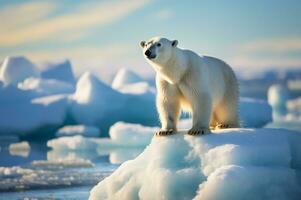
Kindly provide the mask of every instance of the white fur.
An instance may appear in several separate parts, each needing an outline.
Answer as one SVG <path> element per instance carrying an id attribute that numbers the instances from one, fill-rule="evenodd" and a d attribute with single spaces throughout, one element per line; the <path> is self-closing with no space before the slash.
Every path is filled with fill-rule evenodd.
<path id="1" fill-rule="evenodd" d="M 150 59 L 145 56 L 147 61 L 154 69 L 157 73 L 156 77 L 157 93 L 157 107 L 162 125 L 162 130 L 176 130 L 181 108 L 185 108 L 192 112 L 193 124 L 191 131 L 208 130 L 210 126 L 225 125 L 232 127 L 239 127 L 238 110 L 237 111 L 238 101 L 238 84 L 234 73 L 228 64 L 216 58 L 205 56 L 200 56 L 189 50 L 181 49 L 177 47 L 177 41 L 171 41 L 165 38 L 155 37 L 146 42 L 140 42 L 144 53 L 149 49 L 155 58 Z"/>

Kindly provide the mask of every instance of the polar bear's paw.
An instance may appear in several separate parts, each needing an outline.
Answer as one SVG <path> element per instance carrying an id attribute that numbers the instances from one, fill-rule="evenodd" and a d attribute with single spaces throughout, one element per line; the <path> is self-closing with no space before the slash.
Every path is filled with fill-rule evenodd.
<path id="1" fill-rule="evenodd" d="M 172 129 L 167 129 L 169 130 L 158 130 L 160 131 L 156 132 L 156 136 L 165 136 L 172 135 L 176 133 L 177 132 Z"/>
<path id="2" fill-rule="evenodd" d="M 228 124 L 220 124 L 216 126 L 215 129 L 223 129 L 230 128 L 232 127 Z"/>
<path id="3" fill-rule="evenodd" d="M 198 135 L 202 135 L 210 133 L 210 130 L 205 128 L 199 129 L 192 128 L 192 130 L 191 128 L 188 132 L 188 135 L 197 136 Z"/>

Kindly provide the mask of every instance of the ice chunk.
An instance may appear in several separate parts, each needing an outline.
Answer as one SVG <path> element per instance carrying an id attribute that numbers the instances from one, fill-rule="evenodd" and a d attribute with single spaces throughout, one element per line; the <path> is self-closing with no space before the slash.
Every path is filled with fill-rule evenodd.
<path id="1" fill-rule="evenodd" d="M 136 74 L 130 70 L 125 68 L 123 68 L 119 70 L 114 78 L 113 82 L 112 83 L 112 88 L 117 89 L 123 87 L 125 85 L 126 85 L 139 82 L 143 82 L 143 79 Z"/>
<path id="2" fill-rule="evenodd" d="M 132 124 L 121 122 L 117 122 L 111 127 L 109 132 L 110 138 L 115 145 L 118 146 L 146 146 L 151 140 L 153 136 L 159 129 L 158 127 L 148 127 L 137 124 Z"/>
<path id="3" fill-rule="evenodd" d="M 130 147 L 143 147 L 148 145 L 156 131 L 160 128 L 156 127 L 148 127 L 137 124 L 132 124 L 121 122 L 116 122 L 110 129 L 109 134 L 111 138 L 92 138 L 84 137 L 81 135 L 72 136 L 68 137 L 61 137 L 54 139 L 48 141 L 47 145 L 57 151 L 76 151 L 91 150 L 96 151 L 98 147 L 100 149 L 104 148 L 107 149 L 114 148 L 119 147 L 117 148 Z"/>
<path id="4" fill-rule="evenodd" d="M 18 83 L 18 88 L 24 90 L 30 90 L 35 92 L 40 96 L 50 95 L 68 93 L 72 93 L 75 91 L 75 87 L 69 83 L 53 79 L 52 79 L 31 78 L 33 77 L 25 79 L 23 82 Z"/>
<path id="5" fill-rule="evenodd" d="M 272 121 L 272 110 L 271 106 L 266 102 L 267 101 L 248 98 L 242 98 L 241 97 L 239 106 L 240 118 L 242 127 L 248 127 L 257 128 L 262 127 Z"/>
<path id="6" fill-rule="evenodd" d="M 56 150 L 65 151 L 73 150 L 76 151 L 89 150 L 96 151 L 100 139 L 94 138 L 86 138 L 80 135 L 76 135 L 78 136 L 62 137 L 50 140 L 47 142 L 47 146 L 52 148 Z"/>
<path id="7" fill-rule="evenodd" d="M 58 80 L 63 82 L 67 82 L 72 85 L 76 84 L 75 83 L 75 80 L 71 65 L 70 61 L 69 60 L 65 60 L 65 61 L 58 63 L 48 63 L 45 65 L 43 67 L 41 74 L 42 77 L 46 79 L 53 79 Z"/>
<path id="8" fill-rule="evenodd" d="M 182 132 L 168 137 L 154 137 L 148 147 L 135 159 L 124 163 L 111 175 L 99 183 L 91 190 L 89 199 L 184 199 L 289 199 L 299 199 L 301 192 L 301 183 L 299 179 L 301 166 L 301 150 L 298 144 L 301 142 L 301 137 L 299 133 L 281 129 L 226 129 L 215 131 L 211 134 L 198 137 L 186 135 Z"/>
<path id="9" fill-rule="evenodd" d="M 9 147 L 9 152 L 12 156 L 13 155 L 24 157 L 28 157 L 28 156 L 30 152 L 30 146 L 28 142 L 24 141 L 23 142 L 15 143 L 10 144 Z"/>
<path id="10" fill-rule="evenodd" d="M 98 137 L 100 134 L 99 130 L 97 127 L 81 125 L 68 125 L 70 126 L 65 126 L 61 128 L 56 132 L 56 136 L 58 137 L 67 136 L 81 135 L 87 137 Z"/>
<path id="11" fill-rule="evenodd" d="M 10 85 L 8 84 L 16 85 L 20 82 L 21 82 L 27 78 L 32 77 L 39 77 L 39 72 L 35 66 L 29 60 L 24 57 L 6 57 L 4 60 L 0 69 L 0 80 L 4 82 L 5 85 Z"/>

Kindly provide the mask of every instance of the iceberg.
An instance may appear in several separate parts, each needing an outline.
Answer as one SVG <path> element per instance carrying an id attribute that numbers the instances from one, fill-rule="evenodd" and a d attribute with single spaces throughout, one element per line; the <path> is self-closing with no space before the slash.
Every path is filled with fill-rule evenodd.
<path id="1" fill-rule="evenodd" d="M 0 135 L 12 134 L 25 137 L 29 136 L 50 137 L 52 136 L 48 134 L 63 124 L 65 118 L 67 106 L 67 99 L 64 97 L 55 97 L 51 96 L 38 98 L 34 98 L 36 95 L 29 91 L 24 91 L 19 89 L 12 85 L 10 86 L 0 87 L 0 108 L 1 112 L 0 121 Z"/>
<path id="2" fill-rule="evenodd" d="M 54 79 L 59 81 L 66 82 L 72 85 L 76 84 L 75 83 L 75 80 L 71 64 L 69 60 L 65 60 L 65 61 L 57 63 L 48 63 L 44 65 L 42 70 L 41 71 L 41 77 L 45 79 Z"/>
<path id="3" fill-rule="evenodd" d="M 21 57 L 6 57 L 4 60 L 0 69 L 0 80 L 6 85 L 16 85 L 20 82 L 24 81 L 26 78 L 33 77 L 39 77 L 40 73 L 34 64 L 24 57 L 19 56 Z"/>
<path id="4" fill-rule="evenodd" d="M 112 82 L 112 88 L 117 89 L 118 89 L 124 86 L 125 85 L 141 82 L 145 81 L 135 73 L 134 72 L 130 70 L 125 68 L 121 68 L 117 73 L 114 78 Z"/>
<path id="5" fill-rule="evenodd" d="M 156 112 L 154 95 L 150 95 L 149 93 L 137 94 L 123 94 L 102 82 L 90 73 L 87 72 L 83 74 L 77 82 L 75 94 L 71 98 L 71 114 L 76 123 L 80 124 L 96 126 L 100 128 L 102 133 L 107 133 L 111 125 L 118 121 L 123 121 L 131 123 L 140 123 L 144 125 L 156 125 L 158 121 Z M 103 136 L 108 136 L 104 134 Z"/>
<path id="6" fill-rule="evenodd" d="M 186 135 L 184 131 L 168 137 L 153 137 L 152 141 L 138 157 L 124 163 L 113 173 L 95 186 L 90 192 L 89 200 L 106 199 L 185 199 L 200 199 L 204 200 L 225 199 L 239 200 L 244 199 L 299 199 L 301 192 L 300 172 L 301 166 L 301 150 L 300 146 L 301 136 L 298 132 L 290 131 L 283 129 L 241 129 L 227 129 L 214 131 L 210 134 L 198 137 Z"/>

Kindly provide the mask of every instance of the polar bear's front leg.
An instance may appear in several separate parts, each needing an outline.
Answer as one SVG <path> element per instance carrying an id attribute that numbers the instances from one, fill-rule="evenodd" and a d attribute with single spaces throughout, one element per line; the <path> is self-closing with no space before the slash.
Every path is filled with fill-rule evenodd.
<path id="1" fill-rule="evenodd" d="M 157 97 L 156 102 L 160 120 L 161 124 L 161 130 L 156 133 L 156 135 L 168 135 L 172 134 L 176 132 L 177 128 L 176 128 L 180 113 L 180 102 L 179 98 L 178 89 L 164 80 L 160 79 L 158 80 L 157 78 Z"/>
<path id="2" fill-rule="evenodd" d="M 203 91 L 201 87 L 200 88 L 196 87 L 197 84 L 188 81 L 186 82 L 182 82 L 181 86 L 180 84 L 180 89 L 184 96 L 189 102 L 191 106 L 192 115 L 193 119 L 193 124 L 192 128 L 188 131 L 188 134 L 193 135 L 205 134 L 209 132 L 209 127 L 211 115 L 212 107 L 212 101 L 210 93 L 206 92 L 206 90 Z"/>
<path id="3" fill-rule="evenodd" d="M 193 125 L 191 129 L 188 132 L 189 135 L 194 135 L 205 134 L 209 132 L 209 127 L 211 115 L 212 105 L 212 101 L 210 97 L 210 95 L 204 94 L 198 94 L 192 101 L 192 109 Z"/>

